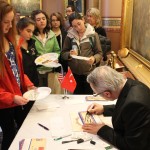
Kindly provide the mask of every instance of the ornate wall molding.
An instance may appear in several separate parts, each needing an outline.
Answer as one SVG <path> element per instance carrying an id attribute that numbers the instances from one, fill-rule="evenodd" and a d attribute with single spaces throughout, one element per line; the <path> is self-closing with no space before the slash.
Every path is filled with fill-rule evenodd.
<path id="1" fill-rule="evenodd" d="M 103 17 L 102 20 L 103 26 L 106 30 L 107 31 L 120 32 L 121 24 L 121 17 Z"/>
<path id="2" fill-rule="evenodd" d="M 142 5 L 143 3 L 143 6 L 140 5 L 140 7 L 145 7 L 143 1 L 144 0 L 135 1 L 137 0 L 124 0 L 123 3 L 122 15 L 121 30 L 121 50 L 119 50 L 118 54 L 120 59 L 128 69 L 135 77 L 137 79 L 144 83 L 148 86 L 150 87 L 150 66 L 150 61 L 138 53 L 137 52 L 136 50 L 130 49 L 132 48 L 131 43 L 132 33 L 132 29 L 133 25 L 137 23 L 133 21 L 134 17 L 133 19 L 134 8 L 136 6 L 134 2 L 139 3 L 140 1 Z M 146 23 L 149 18 L 142 16 L 147 20 L 143 21 Z M 139 30 L 141 27 L 142 26 L 139 26 Z M 138 15 L 137 14 L 138 13 L 134 14 L 134 15 Z M 145 14 L 147 15 L 147 11 Z M 145 13 L 140 12 L 143 14 Z M 136 16 L 138 17 L 140 16 Z M 135 36 L 134 38 L 136 38 Z M 141 44 L 143 44 L 142 42 Z"/>

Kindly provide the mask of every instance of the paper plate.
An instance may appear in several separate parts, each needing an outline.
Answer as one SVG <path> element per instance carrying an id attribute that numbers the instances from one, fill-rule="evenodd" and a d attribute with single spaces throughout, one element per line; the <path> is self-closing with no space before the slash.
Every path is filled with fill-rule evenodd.
<path id="1" fill-rule="evenodd" d="M 36 65 L 45 65 L 47 63 L 53 62 L 57 60 L 58 58 L 58 54 L 56 53 L 46 53 L 48 54 L 44 54 L 36 58 L 35 61 Z"/>
<path id="2" fill-rule="evenodd" d="M 71 55 L 72 58 L 82 60 L 89 60 L 91 58 L 87 57 L 79 56 L 75 55 Z"/>
<path id="3" fill-rule="evenodd" d="M 61 66 L 61 64 L 60 63 L 52 62 L 54 61 L 43 64 L 43 66 L 47 67 L 56 68 Z"/>
<path id="4" fill-rule="evenodd" d="M 25 98 L 31 101 L 40 100 L 45 98 L 51 93 L 51 89 L 48 87 L 40 87 L 35 90 L 30 90 L 24 93 L 23 96 Z"/>

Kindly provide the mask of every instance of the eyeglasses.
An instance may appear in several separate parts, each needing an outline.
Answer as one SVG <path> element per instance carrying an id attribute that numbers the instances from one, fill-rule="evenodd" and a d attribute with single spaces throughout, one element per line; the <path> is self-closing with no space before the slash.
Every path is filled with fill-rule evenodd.
<path id="1" fill-rule="evenodd" d="M 60 20 L 52 20 L 52 22 L 56 22 Z"/>
<path id="2" fill-rule="evenodd" d="M 93 94 L 93 97 L 97 97 L 98 96 L 107 91 L 103 91 L 103 92 Z"/>
<path id="3" fill-rule="evenodd" d="M 72 12 L 72 10 L 66 10 L 66 12 Z"/>

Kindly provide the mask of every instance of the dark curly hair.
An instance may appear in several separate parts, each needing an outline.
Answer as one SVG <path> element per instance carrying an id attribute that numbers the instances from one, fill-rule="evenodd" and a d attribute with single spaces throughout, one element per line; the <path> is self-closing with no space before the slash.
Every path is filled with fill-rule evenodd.
<path id="1" fill-rule="evenodd" d="M 20 35 L 19 30 L 22 30 L 29 26 L 31 24 L 35 26 L 35 22 L 30 18 L 28 17 L 24 17 L 20 19 L 17 24 L 17 27 L 18 35 L 19 33 Z"/>
<path id="2" fill-rule="evenodd" d="M 77 19 L 82 20 L 83 18 L 79 13 L 75 12 L 73 13 L 69 16 L 69 22 L 71 27 L 72 25 L 73 20 Z"/>
<path id="3" fill-rule="evenodd" d="M 35 20 L 36 16 L 37 15 L 41 13 L 45 15 L 47 22 L 46 26 L 43 31 L 43 33 L 49 34 L 48 33 L 50 30 L 50 24 L 48 15 L 46 14 L 47 13 L 41 10 L 34 10 L 31 14 L 31 19 L 35 21 L 36 23 L 36 18 Z M 33 35 L 38 35 L 39 33 L 39 31 L 37 27 L 35 27 L 35 29 L 33 33 L 35 34 Z"/>

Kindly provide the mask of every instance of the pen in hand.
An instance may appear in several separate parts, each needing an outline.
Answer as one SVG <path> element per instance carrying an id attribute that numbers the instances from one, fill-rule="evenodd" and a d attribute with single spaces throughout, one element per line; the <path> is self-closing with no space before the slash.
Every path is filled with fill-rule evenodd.
<path id="1" fill-rule="evenodd" d="M 90 110 L 93 109 L 94 105 L 93 103 L 87 111 L 87 113 L 91 114 L 90 113 Z"/>
<path id="2" fill-rule="evenodd" d="M 45 126 L 39 123 L 37 124 L 46 130 L 48 130 L 50 129 Z"/>

